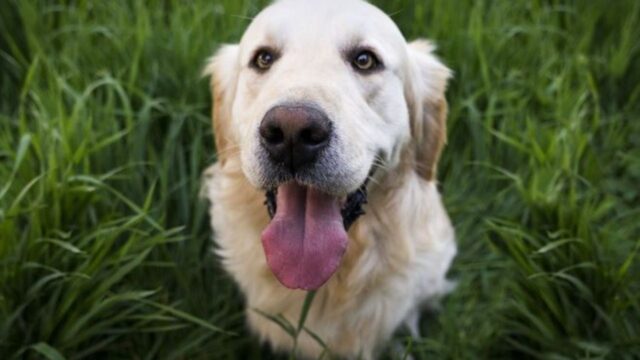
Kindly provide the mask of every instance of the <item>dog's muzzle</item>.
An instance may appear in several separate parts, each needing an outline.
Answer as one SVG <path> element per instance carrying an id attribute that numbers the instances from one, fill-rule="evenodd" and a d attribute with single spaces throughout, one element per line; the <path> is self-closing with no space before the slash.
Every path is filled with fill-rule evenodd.
<path id="1" fill-rule="evenodd" d="M 260 144 L 266 155 L 265 166 L 268 170 L 266 177 L 270 183 L 265 202 L 271 221 L 264 230 L 261 237 L 268 265 L 278 280 L 288 288 L 313 290 L 323 285 L 338 268 L 347 246 L 347 229 L 364 213 L 363 206 L 367 200 L 366 182 L 359 188 L 345 197 L 335 195 L 330 182 L 330 145 L 333 133 L 332 123 L 324 112 L 314 105 L 296 103 L 275 106 L 266 113 L 259 127 Z"/>

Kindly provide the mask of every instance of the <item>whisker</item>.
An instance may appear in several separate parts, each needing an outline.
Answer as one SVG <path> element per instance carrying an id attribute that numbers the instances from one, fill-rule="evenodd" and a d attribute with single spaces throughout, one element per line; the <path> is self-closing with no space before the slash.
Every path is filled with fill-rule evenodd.
<path id="1" fill-rule="evenodd" d="M 391 17 L 395 17 L 394 16 L 399 14 L 404 11 L 404 9 L 400 9 L 398 10 L 397 10 L 393 12 L 387 14 L 387 16 Z"/>
<path id="2" fill-rule="evenodd" d="M 381 183 L 377 180 L 371 175 L 369 175 L 366 180 L 367 181 L 368 181 L 374 184 L 374 185 L 381 186 Z"/>
<path id="3" fill-rule="evenodd" d="M 381 169 L 385 170 L 389 170 L 389 168 L 388 166 L 380 156 L 381 155 L 376 155 L 373 160 L 373 165 Z"/>

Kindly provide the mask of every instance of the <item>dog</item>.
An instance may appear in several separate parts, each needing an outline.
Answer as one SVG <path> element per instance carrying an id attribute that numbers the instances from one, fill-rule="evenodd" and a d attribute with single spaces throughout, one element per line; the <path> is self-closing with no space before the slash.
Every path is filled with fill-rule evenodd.
<path id="1" fill-rule="evenodd" d="M 436 166 L 446 138 L 447 102 L 444 95 L 451 72 L 433 53 L 435 47 L 426 39 L 407 43 L 397 26 L 379 8 L 360 0 L 278 0 L 256 15 L 237 45 L 224 45 L 207 62 L 204 73 L 211 77 L 214 134 L 218 161 L 204 172 L 204 189 L 208 198 L 218 257 L 246 297 L 246 314 L 249 328 L 276 351 L 295 351 L 297 356 L 314 358 L 327 351 L 340 358 L 376 358 L 398 327 L 405 323 L 414 335 L 418 333 L 418 318 L 422 307 L 452 290 L 453 285 L 445 276 L 456 253 L 454 230 L 443 204 L 436 184 Z M 307 291 L 317 291 L 306 318 L 305 327 L 295 342 L 290 335 L 263 314 L 279 315 L 297 325 Z"/>

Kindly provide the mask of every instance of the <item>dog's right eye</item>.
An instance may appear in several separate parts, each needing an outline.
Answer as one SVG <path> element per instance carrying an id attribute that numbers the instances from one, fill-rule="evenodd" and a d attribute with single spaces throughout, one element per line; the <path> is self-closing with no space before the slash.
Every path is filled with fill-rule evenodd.
<path id="1" fill-rule="evenodd" d="M 275 53 L 267 49 L 259 49 L 256 53 L 251 62 L 251 66 L 260 71 L 265 71 L 269 69 L 275 61 L 276 57 Z"/>
<path id="2" fill-rule="evenodd" d="M 347 54 L 347 58 L 351 63 L 352 67 L 357 71 L 362 74 L 368 74 L 382 70 L 384 67 L 378 56 L 372 51 L 366 48 L 355 48 Z"/>

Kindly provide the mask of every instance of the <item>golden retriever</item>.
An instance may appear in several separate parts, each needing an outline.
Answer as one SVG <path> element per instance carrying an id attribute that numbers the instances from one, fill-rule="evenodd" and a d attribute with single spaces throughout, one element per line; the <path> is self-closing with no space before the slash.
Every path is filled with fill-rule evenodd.
<path id="1" fill-rule="evenodd" d="M 447 106 L 444 94 L 451 71 L 432 54 L 434 47 L 425 39 L 407 43 L 396 25 L 379 9 L 361 0 L 279 0 L 255 17 L 237 45 L 225 45 L 209 61 L 204 72 L 211 77 L 213 97 L 213 121 L 218 161 L 205 172 L 205 190 L 211 204 L 210 211 L 218 253 L 225 267 L 245 294 L 249 328 L 277 351 L 291 351 L 294 340 L 276 324 L 254 310 L 281 315 L 296 325 L 307 290 L 318 290 L 304 325 L 321 338 L 334 356 L 372 359 L 403 322 L 415 333 L 420 309 L 427 302 L 450 291 L 452 286 L 445 276 L 456 251 L 453 227 L 445 210 L 436 185 L 436 166 L 445 141 Z M 317 357 L 324 349 L 305 331 L 297 341 L 298 356 Z"/>

